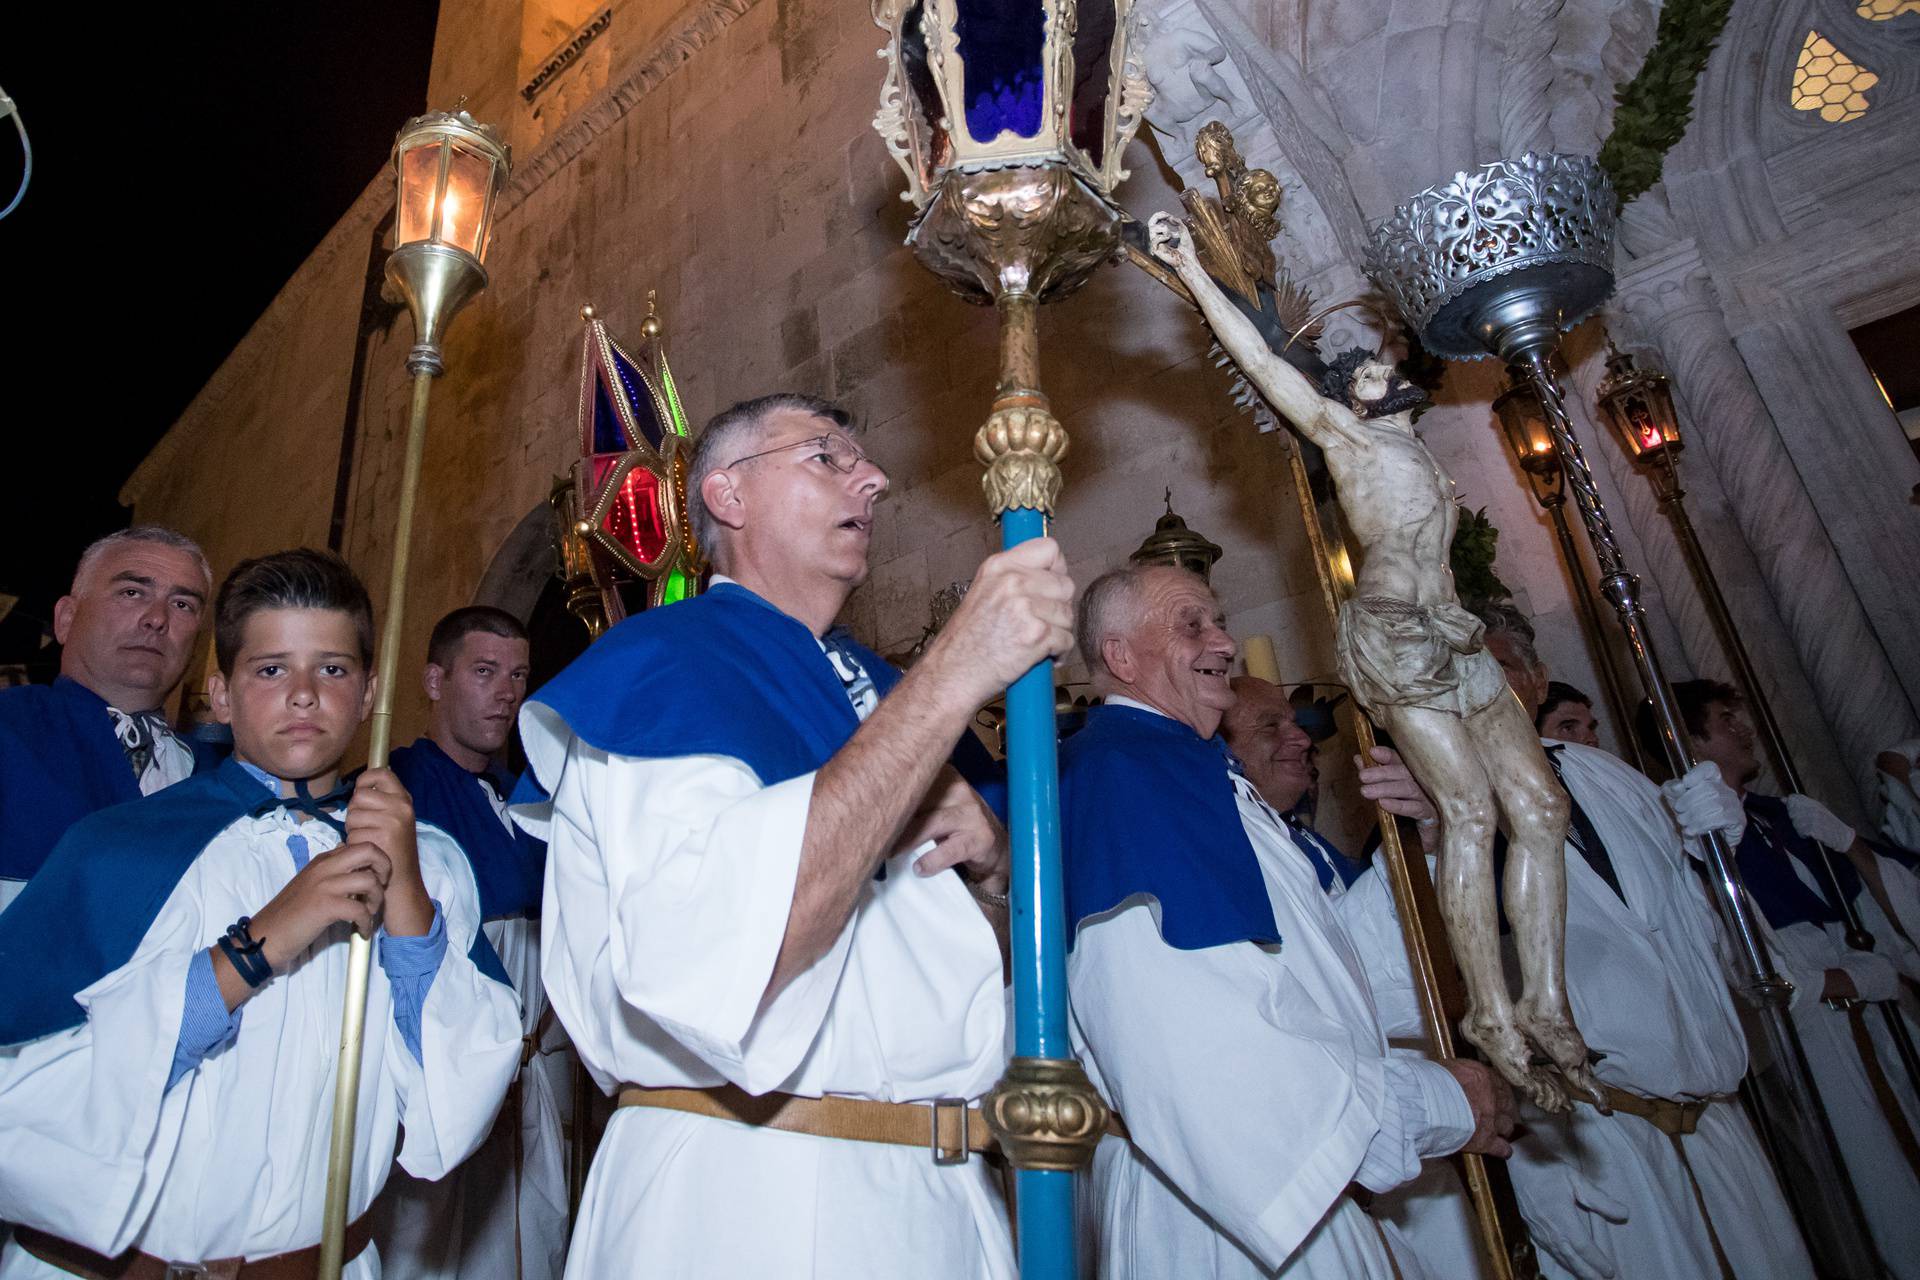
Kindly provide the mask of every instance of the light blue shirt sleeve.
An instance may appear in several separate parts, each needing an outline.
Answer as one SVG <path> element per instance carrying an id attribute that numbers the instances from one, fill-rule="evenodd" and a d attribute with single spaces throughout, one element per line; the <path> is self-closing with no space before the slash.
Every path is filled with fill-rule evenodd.
<path id="1" fill-rule="evenodd" d="M 228 1011 L 213 970 L 210 951 L 204 950 L 194 956 L 187 971 L 185 998 L 180 1027 L 167 1083 L 168 1090 L 210 1054 L 231 1041 L 237 1033 L 241 1022 L 241 1010 Z"/>
<path id="2" fill-rule="evenodd" d="M 382 930 L 379 936 L 379 962 L 388 979 L 392 993 L 394 1021 L 416 1063 L 422 1063 L 421 1020 L 423 1005 L 444 956 L 447 944 L 443 913 L 436 899 L 432 924 L 427 934 L 413 937 L 394 937 Z"/>

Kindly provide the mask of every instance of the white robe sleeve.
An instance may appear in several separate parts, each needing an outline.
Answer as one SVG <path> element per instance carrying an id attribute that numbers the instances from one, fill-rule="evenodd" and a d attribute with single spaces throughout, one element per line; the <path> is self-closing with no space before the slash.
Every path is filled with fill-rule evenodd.
<path id="1" fill-rule="evenodd" d="M 468 954 L 480 925 L 477 891 L 469 864 L 455 843 L 437 829 L 421 827 L 418 840 L 421 871 L 429 896 L 440 904 L 448 945 L 421 1009 L 421 1061 L 415 1062 L 396 1026 L 383 1028 L 385 1066 L 398 1090 L 405 1139 L 398 1156 L 401 1166 L 417 1177 L 437 1180 L 471 1155 L 486 1137 L 519 1064 L 521 1037 L 518 998 L 509 987 L 481 974 Z"/>
<path id="2" fill-rule="evenodd" d="M 163 905 L 131 960 L 78 994 L 88 1017 L 80 1026 L 27 1043 L 0 1057 L 0 1220 L 28 1223 L 111 1257 L 127 1247 L 148 1219 L 161 1189 L 158 1180 L 142 1178 L 148 1167 L 165 1168 L 181 1134 L 188 1089 L 165 1089 L 182 1016 L 188 965 L 209 942 L 191 872 Z"/>
<path id="3" fill-rule="evenodd" d="M 1366 1163 L 1388 1159 L 1390 1153 L 1370 1150 L 1384 1134 L 1399 1149 L 1390 1155 L 1405 1179 L 1418 1172 L 1418 1133 L 1400 1115 L 1386 1059 L 1357 1049 L 1352 1032 L 1325 1014 L 1305 987 L 1256 944 L 1240 943 L 1188 951 L 1164 943 L 1148 902 L 1139 898 L 1110 915 L 1082 923 L 1069 961 L 1074 1023 L 1137 1147 L 1185 1196 L 1268 1267 L 1278 1268 L 1309 1235 Z"/>
<path id="4" fill-rule="evenodd" d="M 549 874 L 548 988 L 569 1027 L 607 1019 L 606 1010 L 567 1008 L 577 983 L 552 981 L 557 958 L 576 976 L 609 970 L 618 1000 L 644 1015 L 727 1080 L 759 1095 L 790 1077 L 819 1035 L 848 955 L 853 919 L 828 951 L 761 1008 L 786 931 L 816 776 L 811 772 L 769 787 L 738 760 L 713 755 L 649 761 L 610 755 L 574 740 L 564 766 L 577 775 L 557 788 Z M 606 930 L 570 926 L 569 916 L 606 918 Z M 598 868 L 574 865 L 581 857 L 597 857 Z"/>
<path id="5" fill-rule="evenodd" d="M 1333 911 L 1363 961 L 1368 982 L 1383 1031 L 1390 1040 L 1424 1040 L 1427 1032 L 1412 973 L 1404 936 L 1384 868 L 1378 861 L 1358 878 L 1345 894 L 1332 901 Z"/>

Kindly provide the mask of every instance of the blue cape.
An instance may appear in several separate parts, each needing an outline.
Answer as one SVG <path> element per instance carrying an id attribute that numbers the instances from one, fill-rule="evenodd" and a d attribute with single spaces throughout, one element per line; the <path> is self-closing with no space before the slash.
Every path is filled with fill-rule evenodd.
<path id="1" fill-rule="evenodd" d="M 1184 723 L 1137 708 L 1104 705 L 1089 709 L 1086 727 L 1062 744 L 1061 810 L 1067 918 L 1074 933 L 1085 918 L 1108 911 L 1135 894 L 1148 894 L 1159 901 L 1162 939 L 1185 951 L 1242 941 L 1281 943 L 1266 885 L 1239 814 L 1221 739 L 1201 739 Z"/>
<path id="2" fill-rule="evenodd" d="M 742 760 L 768 787 L 820 768 L 853 734 L 860 723 L 834 667 L 807 627 L 737 583 L 720 583 L 691 600 L 645 611 L 618 624 L 530 699 L 558 714 L 578 738 L 608 752 L 647 760 L 712 753 Z M 1005 773 L 969 731 L 959 738 L 951 762 L 1005 821 Z M 833 636 L 853 652 L 883 698 L 899 683 L 901 674 L 881 656 L 837 630 Z M 545 798 L 530 770 L 512 797 L 517 805 Z"/>
<path id="3" fill-rule="evenodd" d="M 113 805 L 139 799 L 141 793 L 107 711 L 108 703 L 83 685 L 63 675 L 50 686 L 29 685 L 0 690 L 0 879 L 30 880 L 66 831 L 83 817 Z M 197 772 L 211 766 L 200 743 L 188 741 L 195 752 Z"/>
<path id="4" fill-rule="evenodd" d="M 1742 798 L 1750 820 L 1735 856 L 1746 888 L 1770 924 L 1777 928 L 1797 923 L 1842 924 L 1845 919 L 1837 904 L 1828 901 L 1824 888 L 1819 894 L 1808 888 L 1795 872 L 1788 859 L 1796 859 L 1807 867 L 1817 884 L 1827 884 L 1815 843 L 1795 830 L 1786 803 L 1781 799 L 1749 792 Z M 1856 898 L 1862 886 L 1857 872 L 1842 854 L 1833 854 L 1829 860 L 1842 893 L 1850 900 Z M 1758 825 L 1764 821 L 1775 845 L 1771 848 Z"/>
<path id="5" fill-rule="evenodd" d="M 389 764 L 411 795 L 416 817 L 445 831 L 460 845 L 472 868 L 478 891 L 482 920 L 539 916 L 545 857 L 545 844 L 516 827 L 510 835 L 486 796 L 481 779 L 458 764 L 432 739 L 424 736 L 411 745 L 393 751 Z M 501 780 L 503 800 L 512 793 L 512 787 Z"/>
<path id="6" fill-rule="evenodd" d="M 720 583 L 691 600 L 641 612 L 616 625 L 530 699 L 558 714 L 578 738 L 605 752 L 650 760 L 708 753 L 740 759 L 769 787 L 820 768 L 852 735 L 860 723 L 834 667 L 807 627 L 738 584 Z M 899 682 L 899 673 L 874 652 L 847 641 L 883 697 Z"/>
<path id="7" fill-rule="evenodd" d="M 0 1046 L 20 1043 L 80 1025 L 86 1016 L 74 995 L 127 963 L 181 878 L 213 839 L 241 817 L 272 807 L 275 799 L 233 758 L 217 767 L 149 796 L 102 810 L 80 820 L 58 843 L 42 867 L 0 917 L 0 974 L 7 975 L 7 997 L 0 1005 Z M 483 973 L 507 985 L 508 979 L 484 933 L 477 930 L 470 956 Z"/>

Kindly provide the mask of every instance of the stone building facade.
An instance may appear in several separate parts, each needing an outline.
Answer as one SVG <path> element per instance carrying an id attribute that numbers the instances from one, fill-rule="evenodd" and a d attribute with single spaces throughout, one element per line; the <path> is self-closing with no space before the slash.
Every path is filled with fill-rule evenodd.
<path id="1" fill-rule="evenodd" d="M 449 0 L 442 7 L 429 102 L 456 101 L 506 133 L 517 161 L 489 255 L 490 288 L 455 325 L 433 404 L 407 626 L 413 653 L 440 612 L 478 598 L 526 610 L 545 570 L 544 498 L 574 451 L 582 304 L 592 303 L 616 334 L 636 332 L 655 289 L 684 402 L 696 422 L 737 398 L 788 387 L 838 397 L 866 424 L 864 444 L 894 479 L 873 536 L 874 571 L 845 620 L 882 649 L 919 636 L 939 588 L 968 578 L 993 541 L 969 444 L 993 391 L 994 317 L 951 298 L 902 246 L 908 215 L 899 175 L 872 130 L 881 37 L 863 6 L 839 0 Z M 1919 731 L 1920 511 L 1907 501 L 1920 469 L 1846 330 L 1920 303 L 1920 223 L 1915 222 L 1920 16 L 1898 0 L 1739 0 L 1665 181 L 1628 210 L 1614 336 L 1672 369 L 1695 444 L 1685 460 L 1696 521 L 1814 788 L 1848 815 L 1862 813 L 1871 752 Z M 1634 0 L 1139 0 L 1151 24 L 1146 63 L 1158 94 L 1122 196 L 1135 216 L 1175 206 L 1178 185 L 1200 182 L 1190 140 L 1207 119 L 1231 125 L 1248 160 L 1283 179 L 1282 262 L 1324 301 L 1365 296 L 1359 248 L 1397 200 L 1468 165 L 1534 147 L 1593 152 L 1608 130 L 1612 85 L 1632 74 L 1653 37 L 1658 6 Z M 1214 577 L 1237 634 L 1270 633 L 1289 681 L 1331 677 L 1331 643 L 1282 449 L 1233 406 L 1198 319 L 1143 273 L 1116 266 L 1043 315 L 1043 375 L 1073 442 L 1056 528 L 1080 581 L 1119 562 L 1152 528 L 1167 486 L 1182 516 L 1225 548 Z M 393 197 L 379 173 L 124 488 L 140 519 L 170 522 L 201 539 L 218 567 L 280 545 L 338 543 L 381 598 L 406 414 L 408 323 L 362 305 Z M 1599 692 L 1553 537 L 1491 423 L 1498 368 L 1456 365 L 1421 428 L 1462 489 L 1502 530 L 1500 570 L 1541 627 L 1543 654 L 1559 675 Z M 1585 435 L 1632 560 L 1648 578 L 1657 635 L 1677 675 L 1727 668 L 1652 495 L 1590 415 L 1604 340 L 1596 321 L 1568 342 Z M 1791 104 L 1797 56 L 1813 29 L 1877 77 L 1861 115 L 1833 123 Z M 1382 327 L 1361 307 L 1334 317 L 1326 347 L 1378 340 Z M 399 707 L 403 733 L 423 709 L 410 686 Z M 559 49 L 567 64 L 525 93 Z"/>

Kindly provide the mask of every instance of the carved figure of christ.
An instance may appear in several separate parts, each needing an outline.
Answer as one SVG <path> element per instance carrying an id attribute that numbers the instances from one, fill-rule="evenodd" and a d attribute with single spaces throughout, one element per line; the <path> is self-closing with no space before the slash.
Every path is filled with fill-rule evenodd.
<path id="1" fill-rule="evenodd" d="M 1546 1110 L 1563 1111 L 1570 1104 L 1562 1082 L 1602 1109 L 1607 1108 L 1568 1004 L 1564 977 L 1565 845 L 1571 805 L 1545 756 L 1533 725 L 1482 642 L 1480 625 L 1457 601 L 1448 556 L 1458 514 L 1452 482 L 1411 427 L 1411 410 L 1388 411 L 1407 389 L 1390 365 L 1376 358 L 1348 357 L 1335 368 L 1351 366 L 1346 402 L 1328 398 L 1275 351 L 1202 267 L 1186 227 L 1164 212 L 1150 222 L 1151 251 L 1179 274 L 1218 341 L 1253 385 L 1297 430 L 1323 450 L 1360 557 L 1354 596 L 1342 606 L 1336 640 L 1342 675 L 1358 701 L 1387 731 L 1439 811 L 1442 825 L 1438 889 L 1441 909 L 1469 997 L 1461 1031 L 1514 1086 Z M 1502 963 L 1492 857 L 1497 823 L 1503 816 L 1510 837 L 1504 900 L 1520 963 L 1523 988 L 1517 1001 L 1508 988 Z M 1558 1072 L 1534 1065 L 1536 1048 Z"/>

